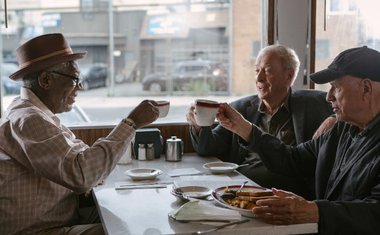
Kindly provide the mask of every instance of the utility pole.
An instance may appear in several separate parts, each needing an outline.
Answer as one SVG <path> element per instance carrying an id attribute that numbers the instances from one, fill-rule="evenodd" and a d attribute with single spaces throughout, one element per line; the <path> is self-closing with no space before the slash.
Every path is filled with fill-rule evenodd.
<path id="1" fill-rule="evenodd" d="M 108 10 L 109 34 L 109 46 L 108 44 L 109 52 L 109 77 L 108 96 L 110 96 L 111 97 L 115 95 L 115 87 L 114 58 L 114 37 L 113 10 L 113 0 L 109 0 Z"/>

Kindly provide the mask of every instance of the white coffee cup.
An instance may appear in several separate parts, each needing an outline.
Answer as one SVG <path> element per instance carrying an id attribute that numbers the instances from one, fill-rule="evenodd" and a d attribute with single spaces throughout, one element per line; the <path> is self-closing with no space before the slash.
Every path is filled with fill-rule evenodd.
<path id="1" fill-rule="evenodd" d="M 161 118 L 166 117 L 169 111 L 170 106 L 170 102 L 168 101 L 156 101 L 157 105 L 158 104 L 157 106 L 159 110 L 159 118 Z"/>
<path id="2" fill-rule="evenodd" d="M 197 99 L 195 102 L 195 117 L 196 123 L 200 126 L 210 126 L 214 124 L 215 118 L 220 105 L 219 102 L 213 101 L 214 100 L 201 99 Z"/>

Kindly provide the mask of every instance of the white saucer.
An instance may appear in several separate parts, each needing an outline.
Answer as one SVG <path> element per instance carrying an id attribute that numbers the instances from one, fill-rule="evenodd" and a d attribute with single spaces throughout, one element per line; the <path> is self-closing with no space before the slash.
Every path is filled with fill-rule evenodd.
<path id="1" fill-rule="evenodd" d="M 183 186 L 185 187 L 174 188 L 172 189 L 171 194 L 181 199 L 185 199 L 188 200 L 188 198 L 196 198 L 200 199 L 208 197 L 211 193 L 212 191 L 208 188 L 200 186 Z"/>
<path id="2" fill-rule="evenodd" d="M 132 169 L 125 171 L 125 174 L 130 177 L 134 180 L 142 180 L 155 179 L 157 176 L 162 174 L 163 173 L 161 170 L 152 168 L 134 168 L 136 169 Z"/>
<path id="3" fill-rule="evenodd" d="M 211 173 L 216 174 L 223 174 L 230 173 L 237 169 L 238 167 L 238 165 L 234 163 L 224 162 L 210 162 L 205 164 L 204 163 L 203 167 L 211 172 Z"/>

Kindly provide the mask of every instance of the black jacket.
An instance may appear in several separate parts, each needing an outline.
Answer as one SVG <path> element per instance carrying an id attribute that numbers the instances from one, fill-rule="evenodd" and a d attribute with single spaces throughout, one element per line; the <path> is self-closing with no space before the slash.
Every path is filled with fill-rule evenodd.
<path id="1" fill-rule="evenodd" d="M 330 131 L 317 138 L 294 147 L 286 145 L 274 137 L 262 132 L 258 128 L 254 128 L 252 140 L 249 144 L 240 143 L 252 151 L 258 152 L 265 165 L 270 169 L 281 174 L 288 174 L 308 176 L 315 176 L 316 202 L 319 209 L 319 234 L 326 234 L 359 235 L 380 234 L 380 132 L 380 116 L 378 116 L 365 131 L 358 134 L 352 126 L 343 122 L 336 123 Z"/>

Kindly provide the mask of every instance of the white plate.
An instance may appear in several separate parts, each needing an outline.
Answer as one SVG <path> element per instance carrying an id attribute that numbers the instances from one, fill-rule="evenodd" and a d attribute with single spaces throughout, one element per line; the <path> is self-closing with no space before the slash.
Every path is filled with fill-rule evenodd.
<path id="1" fill-rule="evenodd" d="M 142 180 L 155 179 L 159 174 L 160 176 L 163 172 L 161 170 L 152 168 L 134 168 L 136 169 L 131 169 L 126 171 L 125 174 L 130 177 L 134 180 Z"/>
<path id="2" fill-rule="evenodd" d="M 238 167 L 238 165 L 234 163 L 224 162 L 210 162 L 205 164 L 204 163 L 203 167 L 211 172 L 211 173 L 216 174 L 221 174 L 230 173 L 237 169 Z"/>
<path id="3" fill-rule="evenodd" d="M 255 217 L 255 216 L 250 209 L 244 209 L 237 207 L 231 205 L 226 202 L 222 197 L 223 194 L 227 188 L 230 190 L 237 190 L 242 186 L 238 185 L 228 185 L 230 186 L 226 186 L 215 189 L 211 194 L 214 199 L 214 201 L 218 204 L 230 209 L 234 210 L 239 211 L 241 215 L 248 217 Z M 270 191 L 270 190 L 265 188 L 253 186 L 247 186 L 247 185 L 243 187 L 242 191 L 256 192 L 263 191 Z"/>
<path id="4" fill-rule="evenodd" d="M 173 188 L 171 192 L 171 194 L 181 199 L 196 198 L 200 199 L 208 197 L 211 193 L 212 192 L 209 188 L 200 186 L 185 186 L 183 187 Z"/>

